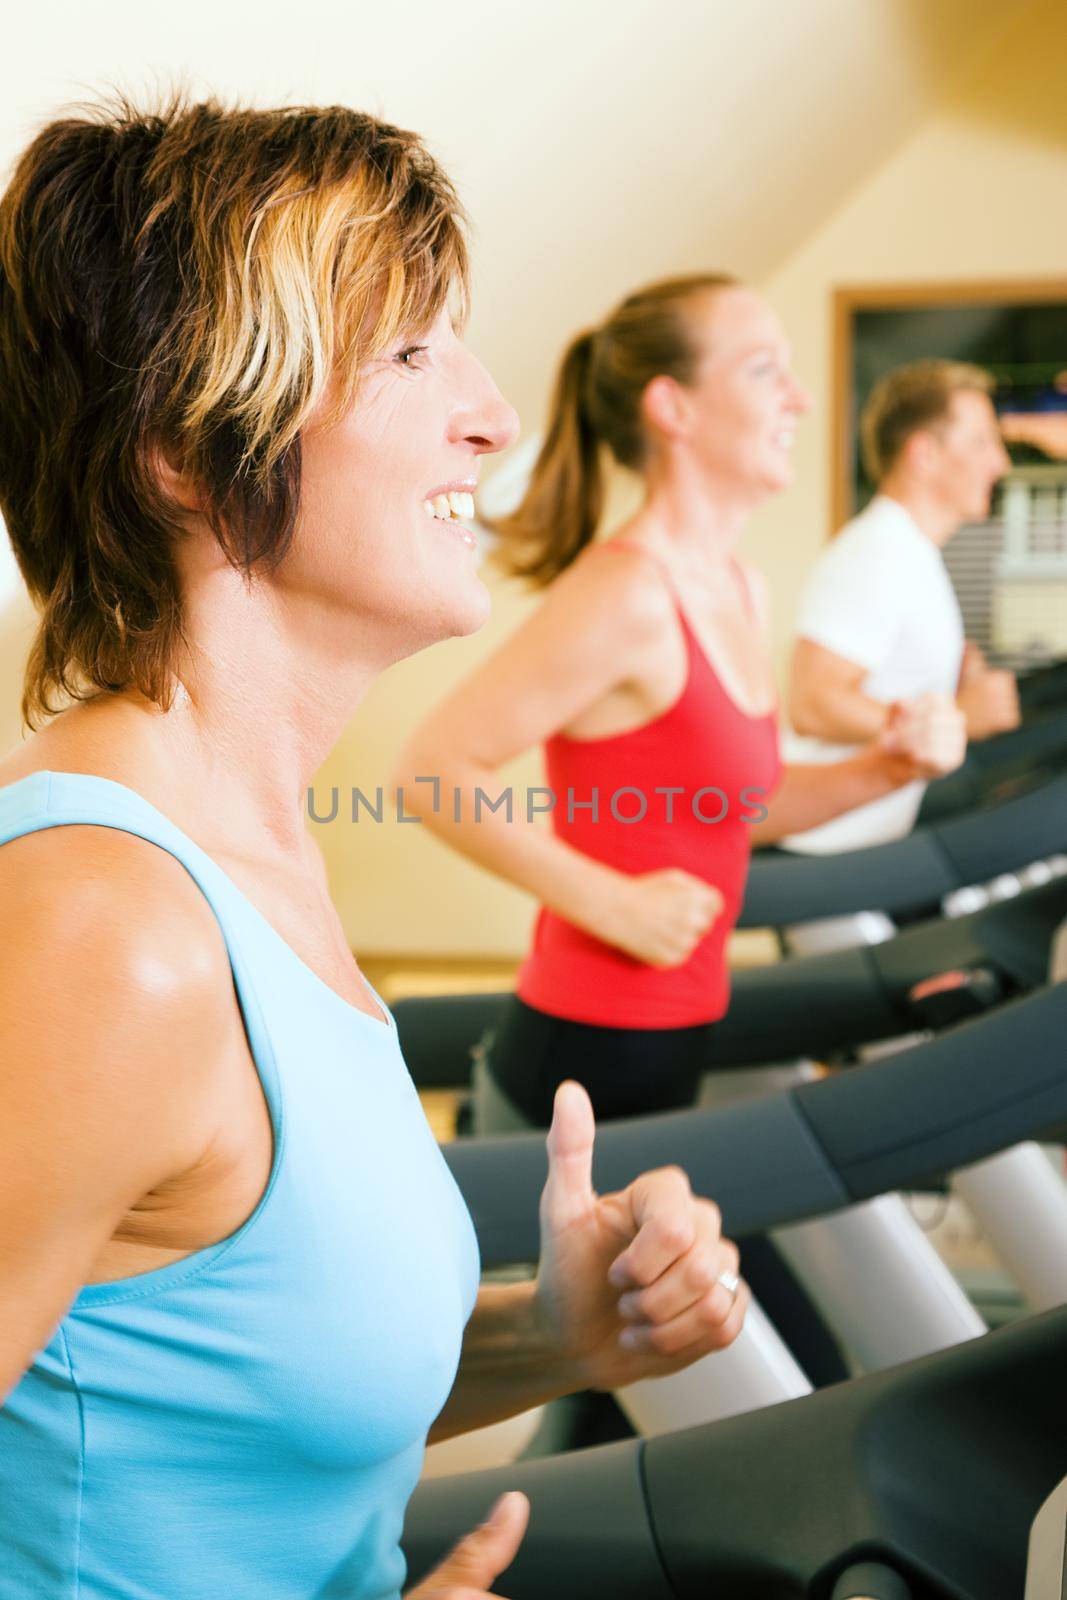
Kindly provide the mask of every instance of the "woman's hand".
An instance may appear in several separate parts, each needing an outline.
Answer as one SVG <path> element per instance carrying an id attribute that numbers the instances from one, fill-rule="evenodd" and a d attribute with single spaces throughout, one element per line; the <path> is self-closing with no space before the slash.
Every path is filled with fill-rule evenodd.
<path id="1" fill-rule="evenodd" d="M 663 969 L 684 965 L 724 908 L 722 893 L 702 879 L 679 868 L 668 868 L 637 875 L 618 874 L 604 916 L 595 920 L 592 930 L 597 936 L 645 964 Z"/>
<path id="2" fill-rule="evenodd" d="M 529 1516 L 529 1502 L 521 1492 L 512 1491 L 499 1498 L 485 1522 L 461 1539 L 446 1558 L 413 1589 L 407 1592 L 406 1600 L 484 1600 L 490 1593 L 489 1587 L 514 1559 L 526 1530 Z"/>
<path id="3" fill-rule="evenodd" d="M 945 695 L 929 693 L 909 702 L 896 702 L 891 707 L 879 745 L 886 755 L 909 763 L 915 778 L 931 779 L 945 775 L 959 767 L 966 753 L 966 726 L 963 714 L 952 699 Z"/>
<path id="4" fill-rule="evenodd" d="M 579 1084 L 567 1081 L 558 1090 L 548 1139 L 549 1175 L 541 1200 L 541 1256 L 535 1296 L 541 1321 L 560 1356 L 573 1367 L 575 1387 L 610 1390 L 638 1380 L 679 1371 L 706 1354 L 729 1345 L 740 1332 L 749 1298 L 746 1284 L 730 1285 L 739 1268 L 737 1247 L 722 1237 L 720 1213 L 712 1202 L 694 1197 L 684 1172 L 674 1166 L 645 1173 L 622 1192 L 598 1197 L 591 1184 L 595 1125 L 589 1097 Z"/>

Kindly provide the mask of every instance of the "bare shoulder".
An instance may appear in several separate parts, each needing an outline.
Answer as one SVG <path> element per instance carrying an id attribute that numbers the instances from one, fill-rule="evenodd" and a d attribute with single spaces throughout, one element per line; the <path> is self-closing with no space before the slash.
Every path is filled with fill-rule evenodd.
<path id="1" fill-rule="evenodd" d="M 615 634 L 624 628 L 628 638 L 659 632 L 673 621 L 675 610 L 671 593 L 652 556 L 627 542 L 608 540 L 588 546 L 552 587 L 550 594 L 559 610 L 567 609 L 583 617 L 587 623 L 602 623 Z"/>
<path id="2" fill-rule="evenodd" d="M 221 1053 L 233 1037 L 233 1000 L 224 945 L 211 912 L 180 864 L 147 841 L 101 826 L 70 825 L 21 836 L 0 848 L 0 1182 L 0 1323 L 0 1401 L 42 1347 L 124 1218 L 149 1194 L 203 1165 L 224 1116 L 219 1090 Z"/>
<path id="3" fill-rule="evenodd" d="M 48 828 L 16 838 L 0 848 L 0 938 L 6 957 L 0 968 L 0 1034 L 9 1042 L 8 1060 L 33 1060 L 45 1078 L 63 1080 L 67 1091 L 89 1084 L 109 1104 L 134 1094 L 175 1108 L 211 1071 L 233 1005 L 228 954 L 212 910 L 182 865 L 157 845 L 112 828 L 82 824 Z"/>
<path id="4" fill-rule="evenodd" d="M 99 824 L 56 825 L 19 836 L 0 848 L 0 904 L 5 921 L 16 913 L 25 930 L 40 929 L 69 949 L 90 934 L 107 938 L 108 945 L 130 953 L 140 950 L 170 951 L 175 969 L 198 970 L 205 965 L 217 973 L 228 962 L 224 942 L 210 905 L 183 865 L 165 849 L 129 832 Z"/>
<path id="5" fill-rule="evenodd" d="M 404 747 L 395 771 L 405 778 L 417 772 L 448 770 L 460 751 L 464 760 L 494 769 L 554 735 L 618 685 L 638 676 L 677 627 L 670 592 L 651 559 L 637 551 L 621 547 L 610 552 L 595 544 L 586 549 L 550 584 L 539 605 L 430 713 Z"/>

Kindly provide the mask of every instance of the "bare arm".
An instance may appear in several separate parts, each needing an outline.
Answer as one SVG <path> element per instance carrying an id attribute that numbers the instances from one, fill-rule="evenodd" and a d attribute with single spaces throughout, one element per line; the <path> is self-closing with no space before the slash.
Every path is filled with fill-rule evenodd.
<path id="1" fill-rule="evenodd" d="M 795 642 L 790 675 L 789 713 L 792 726 L 798 734 L 816 737 L 831 743 L 865 743 L 878 737 L 885 728 L 889 709 L 887 705 L 863 693 L 861 686 L 868 669 L 841 656 L 810 639 L 800 637 Z"/>
<path id="2" fill-rule="evenodd" d="M 1018 727 L 1021 719 L 1017 682 L 1013 673 L 1003 670 L 990 668 L 981 648 L 971 640 L 966 642 L 962 661 L 956 701 L 966 720 L 968 738 L 981 740 Z"/>
<path id="3" fill-rule="evenodd" d="M 751 826 L 751 840 L 755 847 L 772 844 L 792 834 L 804 832 L 855 808 L 873 801 L 915 779 L 920 774 L 914 762 L 891 755 L 873 744 L 854 756 L 835 763 L 790 765 L 785 769 L 780 787 L 767 804 L 768 817 Z"/>
<path id="4" fill-rule="evenodd" d="M 18 838 L 0 850 L 0 1068 L 0 1400 L 8 1394 L 49 1340 L 128 1210 L 147 1192 L 194 1166 L 211 1137 L 208 1083 L 231 999 L 225 948 L 209 909 L 179 864 L 146 841 L 100 827 L 65 827 Z"/>
<path id="5" fill-rule="evenodd" d="M 513 1416 L 574 1391 L 579 1383 L 577 1368 L 563 1358 L 537 1310 L 535 1281 L 512 1284 L 483 1284 L 465 1333 L 460 1364 L 453 1390 L 428 1435 L 431 1444 Z"/>
<path id="6" fill-rule="evenodd" d="M 893 704 L 882 735 L 853 756 L 835 763 L 788 766 L 779 789 L 768 803 L 768 818 L 752 827 L 753 844 L 771 844 L 790 834 L 802 832 L 881 797 L 910 782 L 942 776 L 958 767 L 967 751 L 964 717 L 954 702 L 944 695 L 928 694 L 908 703 Z"/>
<path id="7" fill-rule="evenodd" d="M 640 921 L 645 947 L 631 952 L 665 965 L 688 954 L 686 940 L 704 930 L 719 904 L 714 889 L 673 870 L 646 887 L 647 918 L 637 918 L 633 908 L 635 879 L 579 852 L 538 823 L 522 789 L 515 793 L 511 816 L 482 804 L 476 816 L 476 791 L 495 798 L 500 791 L 496 771 L 516 756 L 540 744 L 613 689 L 633 680 L 644 652 L 661 642 L 665 620 L 673 611 L 664 586 L 650 580 L 647 559 L 622 550 L 609 557 L 590 551 L 555 583 L 536 612 L 420 725 L 402 752 L 394 776 L 403 789 L 405 808 L 418 814 L 439 837 L 473 861 L 532 894 L 561 917 L 601 938 L 630 948 Z M 435 812 L 433 785 L 418 778 L 439 780 L 441 803 Z M 459 792 L 462 816 L 457 822 L 452 797 Z"/>

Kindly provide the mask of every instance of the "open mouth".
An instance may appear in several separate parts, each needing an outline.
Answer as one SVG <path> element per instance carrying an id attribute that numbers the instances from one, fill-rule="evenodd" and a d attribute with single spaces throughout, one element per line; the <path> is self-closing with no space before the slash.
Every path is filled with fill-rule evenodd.
<path id="1" fill-rule="evenodd" d="M 447 490 L 423 500 L 423 508 L 427 516 L 450 527 L 456 536 L 470 549 L 477 549 L 476 535 L 464 524 L 474 518 L 474 501 L 472 493 L 462 490 Z"/>
<path id="2" fill-rule="evenodd" d="M 474 500 L 470 493 L 459 491 L 449 491 L 424 500 L 423 507 L 428 516 L 444 522 L 454 523 L 474 519 Z"/>

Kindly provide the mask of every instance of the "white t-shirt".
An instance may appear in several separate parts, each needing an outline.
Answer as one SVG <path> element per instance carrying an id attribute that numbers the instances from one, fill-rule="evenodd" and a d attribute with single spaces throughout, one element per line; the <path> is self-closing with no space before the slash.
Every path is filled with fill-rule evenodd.
<path id="1" fill-rule="evenodd" d="M 925 535 L 900 503 L 880 494 L 834 538 L 814 567 L 801 594 L 794 632 L 867 669 L 861 688 L 870 697 L 888 703 L 934 692 L 956 695 L 964 647 L 964 630 L 959 605 L 938 546 Z M 785 848 L 808 853 L 826 853 L 862 848 L 906 835 L 914 824 L 926 785 L 918 780 L 816 828 L 781 841 Z M 829 762 L 845 758 L 861 748 L 788 733 L 784 742 L 787 762 Z"/>

